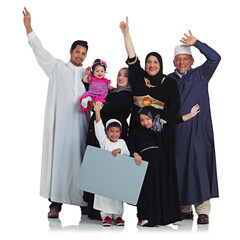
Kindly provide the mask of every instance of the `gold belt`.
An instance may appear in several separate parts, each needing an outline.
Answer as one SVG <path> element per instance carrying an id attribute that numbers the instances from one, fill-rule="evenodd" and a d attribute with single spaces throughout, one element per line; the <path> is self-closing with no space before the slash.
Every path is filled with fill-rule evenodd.
<path id="1" fill-rule="evenodd" d="M 140 107 L 151 106 L 158 109 L 164 109 L 164 105 L 165 103 L 153 98 L 149 95 L 145 95 L 147 96 L 134 96 L 134 104 Z"/>

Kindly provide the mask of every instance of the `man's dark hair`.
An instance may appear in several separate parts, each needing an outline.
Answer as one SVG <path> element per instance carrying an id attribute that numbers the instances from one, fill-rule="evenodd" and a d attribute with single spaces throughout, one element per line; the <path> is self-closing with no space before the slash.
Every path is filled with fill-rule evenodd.
<path id="1" fill-rule="evenodd" d="M 88 45 L 87 41 L 78 40 L 74 42 L 73 43 L 71 47 L 72 52 L 77 46 L 78 45 L 79 45 L 86 48 L 88 52 Z"/>

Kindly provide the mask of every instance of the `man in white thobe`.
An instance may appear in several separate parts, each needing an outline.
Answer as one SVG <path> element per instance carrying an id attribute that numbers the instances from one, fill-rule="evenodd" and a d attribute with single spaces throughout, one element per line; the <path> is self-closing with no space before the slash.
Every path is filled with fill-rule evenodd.
<path id="1" fill-rule="evenodd" d="M 47 51 L 43 47 L 40 41 L 32 29 L 30 13 L 24 7 L 24 24 L 26 29 L 29 42 L 38 63 L 49 78 L 49 82 L 45 114 L 41 175 L 40 195 L 51 200 L 50 210 L 48 217 L 53 218 L 57 218 L 63 203 L 81 206 L 87 205 L 83 200 L 83 192 L 76 188 L 77 175 L 85 152 L 87 132 L 89 120 L 89 113 L 80 109 L 79 99 L 86 90 L 82 81 L 85 70 L 82 66 L 82 63 L 86 58 L 88 46 L 86 41 L 77 41 L 73 43 L 70 52 L 71 60 L 67 63 L 55 58 Z"/>

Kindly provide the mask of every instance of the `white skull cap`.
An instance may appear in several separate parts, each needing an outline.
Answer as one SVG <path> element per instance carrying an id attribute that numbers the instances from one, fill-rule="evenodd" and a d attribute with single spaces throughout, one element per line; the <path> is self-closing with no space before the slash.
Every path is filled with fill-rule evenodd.
<path id="1" fill-rule="evenodd" d="M 120 121 L 116 119 L 111 119 L 107 121 L 106 124 L 106 129 L 110 123 L 115 122 L 119 123 L 122 128 L 122 125 Z"/>
<path id="2" fill-rule="evenodd" d="M 174 57 L 175 57 L 179 54 L 185 54 L 192 55 L 191 50 L 191 48 L 190 47 L 186 47 L 179 45 L 178 44 L 175 48 Z"/>

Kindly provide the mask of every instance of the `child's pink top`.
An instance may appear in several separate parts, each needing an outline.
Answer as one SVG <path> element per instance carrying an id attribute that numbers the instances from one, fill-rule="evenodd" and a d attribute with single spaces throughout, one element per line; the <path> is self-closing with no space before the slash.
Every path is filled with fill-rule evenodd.
<path id="1" fill-rule="evenodd" d="M 91 96 L 94 97 L 99 97 L 106 98 L 106 97 L 108 94 L 108 90 L 107 85 L 111 83 L 111 80 L 105 79 L 107 78 L 100 79 L 95 77 L 91 75 L 90 74 L 89 81 L 89 89 L 86 93 Z"/>

